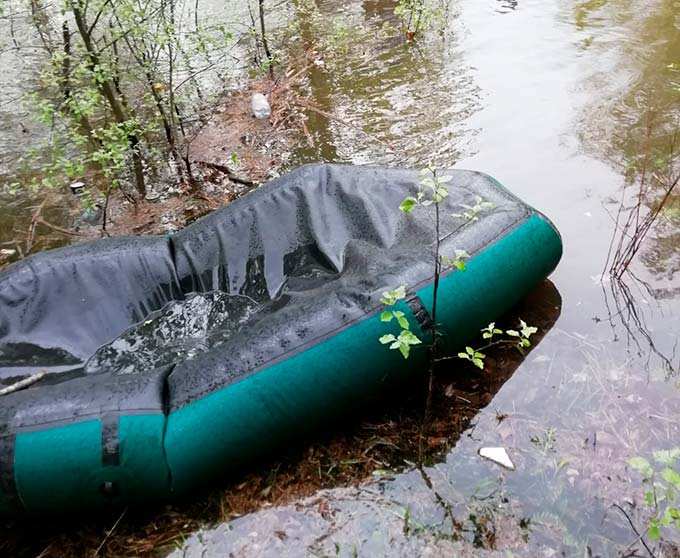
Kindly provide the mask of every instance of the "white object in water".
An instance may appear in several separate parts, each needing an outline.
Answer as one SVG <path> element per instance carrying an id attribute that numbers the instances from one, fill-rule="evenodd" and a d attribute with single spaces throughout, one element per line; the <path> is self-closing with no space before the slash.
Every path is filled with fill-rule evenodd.
<path id="1" fill-rule="evenodd" d="M 252 112 L 256 118 L 261 119 L 268 118 L 271 114 L 271 109 L 270 105 L 265 96 L 261 93 L 255 93 L 252 97 L 251 104 Z"/>
<path id="2" fill-rule="evenodd" d="M 511 470 L 515 470 L 515 467 L 506 450 L 501 447 L 485 447 L 479 449 L 479 455 L 484 458 L 494 462 Z"/>
<path id="3" fill-rule="evenodd" d="M 71 192 L 75 195 L 80 195 L 84 190 L 85 186 L 86 186 L 84 182 L 78 181 L 74 182 L 69 185 Z"/>

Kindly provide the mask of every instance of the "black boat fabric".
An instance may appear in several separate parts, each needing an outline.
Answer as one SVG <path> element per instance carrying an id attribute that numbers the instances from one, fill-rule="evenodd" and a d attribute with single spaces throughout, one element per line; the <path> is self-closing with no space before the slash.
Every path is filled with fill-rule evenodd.
<path id="1" fill-rule="evenodd" d="M 405 196 L 417 193 L 419 177 L 415 171 L 322 164 L 302 167 L 269 183 L 171 236 L 106 239 L 38 254 L 0 271 L 0 380 L 7 384 L 43 368 L 53 373 L 31 388 L 0 398 L 0 434 L 115 411 L 163 410 L 167 413 L 331 335 L 377 309 L 382 291 L 404 284 L 415 286 L 431 280 L 433 263 L 433 219 L 431 210 L 418 209 L 407 216 L 397 208 Z M 216 290 L 229 294 L 224 312 L 236 315 L 228 336 L 190 358 L 183 352 L 158 367 L 120 367 L 104 358 L 93 358 L 128 330 L 177 301 Z M 441 230 L 448 235 L 441 252 L 450 256 L 459 248 L 474 254 L 535 213 L 491 178 L 478 172 L 456 170 L 444 173 L 451 176 L 449 195 L 441 207 Z M 461 216 L 463 205 L 474 206 L 480 198 L 494 205 L 472 221 Z"/>

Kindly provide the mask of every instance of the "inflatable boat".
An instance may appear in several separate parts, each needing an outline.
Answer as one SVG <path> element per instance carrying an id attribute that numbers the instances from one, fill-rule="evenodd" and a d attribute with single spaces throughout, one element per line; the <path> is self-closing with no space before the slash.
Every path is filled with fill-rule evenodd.
<path id="1" fill-rule="evenodd" d="M 407 215 L 398 209 L 402 199 L 418 191 L 419 177 L 415 171 L 319 164 L 305 166 L 272 181 L 176 233 L 165 236 L 112 238 L 36 254 L 0 271 L 0 388 L 42 371 L 44 377 L 26 389 L 0 396 L 0 514 L 51 513 L 172 499 L 226 474 L 358 405 L 369 396 L 421 373 L 427 350 L 415 347 L 408 360 L 377 341 L 398 326 L 380 321 L 382 292 L 406 284 L 407 298 L 398 303 L 418 336 L 427 340 L 432 299 L 434 223 L 431 210 L 419 209 Z M 440 283 L 437 319 L 452 350 L 479 334 L 479 330 L 515 304 L 554 269 L 563 251 L 559 234 L 550 222 L 486 174 L 450 170 L 449 195 L 441 205 L 442 254 L 451 255 L 462 249 L 471 254 L 464 272 L 447 268 Z M 464 207 L 487 208 L 466 217 Z"/>

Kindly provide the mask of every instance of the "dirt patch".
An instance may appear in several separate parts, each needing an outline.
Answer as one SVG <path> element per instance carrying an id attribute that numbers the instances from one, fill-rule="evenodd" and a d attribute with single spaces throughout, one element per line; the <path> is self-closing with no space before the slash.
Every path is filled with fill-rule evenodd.
<path id="1" fill-rule="evenodd" d="M 78 197 L 65 190 L 48 192 L 41 203 L 32 208 L 27 230 L 17 231 L 15 240 L 2 244 L 0 255 L 0 267 L 41 250 L 109 236 L 155 234 L 162 234 L 180 229 L 198 218 L 234 200 L 270 178 L 276 176 L 289 157 L 297 142 L 303 135 L 304 116 L 297 103 L 294 88 L 299 74 L 290 69 L 273 80 L 265 78 L 251 80 L 245 88 L 226 94 L 217 101 L 210 117 L 206 123 L 187 135 L 188 153 L 194 181 L 175 183 L 159 175 L 146 177 L 150 188 L 145 198 L 140 199 L 121 191 L 114 191 L 107 201 L 99 195 L 94 207 L 85 210 Z M 250 106 L 252 95 L 257 92 L 263 93 L 268 99 L 272 108 L 271 117 L 264 119 L 255 119 Z M 56 219 L 52 216 L 58 208 L 59 215 Z"/>
<path id="2" fill-rule="evenodd" d="M 158 234 L 180 229 L 200 217 L 232 201 L 268 179 L 275 176 L 289 155 L 295 140 L 295 130 L 289 125 L 299 116 L 291 101 L 291 78 L 287 74 L 273 81 L 266 79 L 252 81 L 247 88 L 229 93 L 219 101 L 211 118 L 188 142 L 188 152 L 195 179 L 195 185 L 181 184 L 172 194 L 150 192 L 146 199 L 133 203 L 122 195 L 115 195 L 108 203 L 106 233 L 113 236 L 127 234 Z M 255 119 L 250 106 L 252 95 L 257 92 L 265 94 L 272 107 L 272 115 L 266 119 Z M 82 228 L 83 235 L 92 238 L 102 234 L 100 225 Z"/>

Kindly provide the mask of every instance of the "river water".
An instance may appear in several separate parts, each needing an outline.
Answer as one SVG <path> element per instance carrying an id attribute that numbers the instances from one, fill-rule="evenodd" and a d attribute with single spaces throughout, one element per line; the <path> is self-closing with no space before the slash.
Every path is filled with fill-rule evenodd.
<path id="1" fill-rule="evenodd" d="M 310 111 L 309 128 L 315 142 L 297 150 L 293 165 L 320 159 L 355 163 L 472 168 L 490 173 L 553 220 L 563 235 L 565 256 L 551 278 L 562 300 L 554 325 L 441 463 L 358 488 L 338 488 L 291 506 L 264 510 L 192 537 L 182 551 L 188 555 L 225 551 L 256 555 L 476 555 L 483 551 L 505 555 L 613 556 L 646 553 L 619 507 L 643 533 L 650 514 L 641 503 L 640 476 L 625 464 L 630 457 L 680 446 L 680 199 L 677 190 L 640 249 L 622 285 L 604 273 L 621 199 L 629 203 L 643 173 L 663 172 L 680 111 L 680 3 L 669 0 L 463 0 L 451 3 L 443 34 L 433 33 L 410 46 L 382 31 L 395 23 L 392 3 L 380 0 L 339 2 L 318 2 L 323 20 L 350 27 L 350 38 L 341 57 L 329 52 L 310 35 L 292 36 L 291 43 L 316 48 L 320 58 L 310 71 L 305 90 L 316 105 L 336 118 Z M 517 469 L 509 472 L 478 457 L 482 446 L 505 446 Z M 662 537 L 677 544 L 680 534 L 666 529 Z M 465 373 L 459 366 L 451 366 L 451 375 Z M 672 551 L 655 543 L 654 553 Z"/>
<path id="2" fill-rule="evenodd" d="M 680 3 L 672 0 L 451 0 L 440 33 L 436 28 L 410 46 L 388 29 L 396 24 L 392 2 L 380 0 L 317 1 L 322 20 L 350 33 L 334 51 L 307 31 L 316 23 L 303 20 L 288 41 L 288 48 L 313 47 L 319 51 L 318 63 L 310 67 L 304 89 L 316 106 L 335 118 L 310 111 L 308 127 L 314 142 L 296 150 L 290 166 L 321 159 L 340 162 L 467 168 L 486 171 L 553 220 L 564 238 L 564 258 L 550 279 L 562 300 L 550 330 L 440 463 L 358 488 L 339 488 L 322 493 L 323 511 L 318 498 L 287 507 L 267 509 L 192 537 L 182 551 L 188 554 L 226 550 L 257 555 L 408 555 L 493 552 L 529 555 L 610 556 L 645 551 L 619 507 L 627 513 L 636 528 L 643 531 L 650 515 L 641 501 L 640 476 L 626 465 L 628 458 L 680 446 L 680 198 L 677 189 L 646 238 L 623 283 L 612 281 L 604 272 L 622 198 L 629 205 L 642 176 L 663 174 L 680 113 Z M 517 469 L 510 472 L 481 459 L 476 451 L 483 446 L 505 446 Z M 7 239 L 16 210 L 0 197 L 0 231 Z M 0 112 L 3 135 L 16 127 L 16 120 Z M 660 185 L 647 192 L 642 205 L 651 205 L 660 193 Z M 677 544 L 680 533 L 665 529 L 664 538 Z M 459 365 L 451 366 L 451 375 L 466 373 Z M 26 197 L 13 203 L 31 205 Z"/>

